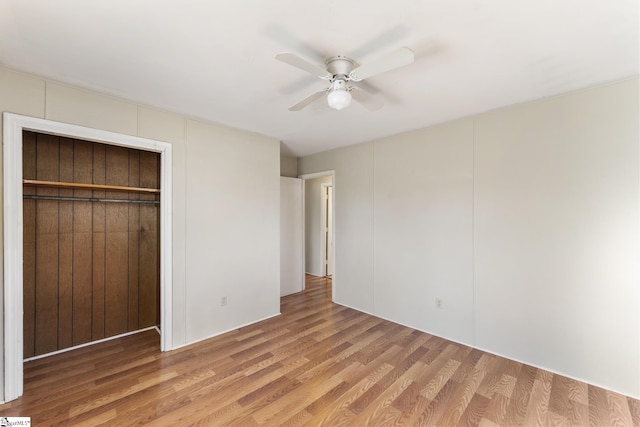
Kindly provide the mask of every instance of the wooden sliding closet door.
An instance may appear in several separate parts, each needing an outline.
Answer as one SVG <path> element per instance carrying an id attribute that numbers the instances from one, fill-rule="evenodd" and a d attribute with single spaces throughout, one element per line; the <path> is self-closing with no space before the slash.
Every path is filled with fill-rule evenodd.
<path id="1" fill-rule="evenodd" d="M 56 187 L 25 184 L 23 205 L 24 249 L 24 354 L 26 358 L 159 324 L 159 195 L 130 191 L 113 191 Z M 23 178 L 29 180 L 108 185 L 127 187 L 159 188 L 159 154 L 55 136 L 25 132 L 23 136 Z"/>

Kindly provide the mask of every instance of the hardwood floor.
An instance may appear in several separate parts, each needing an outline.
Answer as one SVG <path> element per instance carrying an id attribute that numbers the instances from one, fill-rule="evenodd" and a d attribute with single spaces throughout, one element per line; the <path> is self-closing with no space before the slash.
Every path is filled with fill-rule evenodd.
<path id="1" fill-rule="evenodd" d="M 330 280 L 308 277 L 306 292 L 282 298 L 282 315 L 169 353 L 159 352 L 159 336 L 154 332 L 147 332 L 25 363 L 25 396 L 0 407 L 0 416 L 30 416 L 34 426 L 67 425 L 157 425 L 253 426 L 258 425 L 358 426 L 477 425 L 575 425 L 640 425 L 640 402 L 606 390 L 499 357 L 358 312 L 332 303 Z"/>

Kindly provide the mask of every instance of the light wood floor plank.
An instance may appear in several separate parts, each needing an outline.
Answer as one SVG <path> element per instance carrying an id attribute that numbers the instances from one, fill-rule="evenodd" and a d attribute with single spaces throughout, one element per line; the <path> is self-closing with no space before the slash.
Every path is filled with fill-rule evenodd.
<path id="1" fill-rule="evenodd" d="M 478 426 L 482 420 L 488 406 L 490 399 L 480 394 L 476 393 L 471 400 L 467 406 L 464 413 L 463 413 L 458 422 L 458 425 L 469 426 Z"/>
<path id="2" fill-rule="evenodd" d="M 629 397 L 627 399 L 632 419 L 632 422 L 634 426 L 640 425 L 640 401 Z"/>
<path id="3" fill-rule="evenodd" d="M 305 292 L 281 298 L 281 315 L 171 352 L 160 353 L 158 333 L 149 331 L 25 363 L 25 395 L 0 407 L 0 416 L 29 416 L 37 426 L 70 425 L 90 426 L 133 425 L 272 426 L 410 426 L 433 425 L 495 426 L 539 425 L 576 426 L 640 425 L 640 404 L 638 400 L 430 335 L 332 303 L 330 280 L 308 276 Z"/>
<path id="4" fill-rule="evenodd" d="M 333 425 L 334 421 L 344 412 L 347 411 L 351 404 L 376 384 L 390 372 L 395 368 L 391 365 L 384 363 L 378 367 L 373 364 L 369 364 L 369 369 L 357 362 L 358 366 L 362 372 L 367 372 L 366 376 L 356 383 L 351 386 L 340 398 L 328 403 L 323 407 L 318 410 L 312 420 L 317 425 Z"/>

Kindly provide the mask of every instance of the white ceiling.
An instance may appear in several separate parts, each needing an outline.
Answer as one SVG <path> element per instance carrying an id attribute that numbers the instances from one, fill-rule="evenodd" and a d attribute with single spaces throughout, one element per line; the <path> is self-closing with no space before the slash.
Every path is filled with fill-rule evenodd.
<path id="1" fill-rule="evenodd" d="M 272 136 L 282 141 L 288 154 L 300 156 L 369 140 L 513 104 L 639 74 L 638 0 L 395 0 L 342 1 L 328 0 L 196 0 L 170 1 L 148 0 L 0 0 L 0 63 L 10 67 L 207 120 Z M 273 59 L 277 53 L 291 51 L 319 65 L 328 57 L 345 54 L 362 64 L 402 46 L 408 46 L 416 53 L 415 63 L 369 79 L 369 90 L 378 91 L 385 101 L 385 107 L 372 113 L 355 103 L 341 112 L 329 109 L 323 99 L 298 113 L 286 109 L 312 92 L 325 88 L 326 82 Z"/>

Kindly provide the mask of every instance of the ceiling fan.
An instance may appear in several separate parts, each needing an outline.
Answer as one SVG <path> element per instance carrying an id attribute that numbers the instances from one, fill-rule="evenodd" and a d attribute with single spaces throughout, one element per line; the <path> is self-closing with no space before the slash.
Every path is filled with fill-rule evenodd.
<path id="1" fill-rule="evenodd" d="M 365 79 L 409 64 L 414 61 L 414 52 L 407 47 L 403 47 L 383 57 L 363 65 L 359 65 L 351 58 L 344 56 L 335 56 L 326 60 L 323 69 L 292 53 L 278 53 L 275 58 L 280 61 L 300 69 L 329 82 L 329 87 L 313 93 L 289 108 L 290 111 L 298 111 L 324 96 L 326 94 L 329 107 L 340 110 L 349 106 L 352 98 L 371 111 L 381 108 L 383 104 L 382 100 L 350 82 L 359 82 Z"/>

